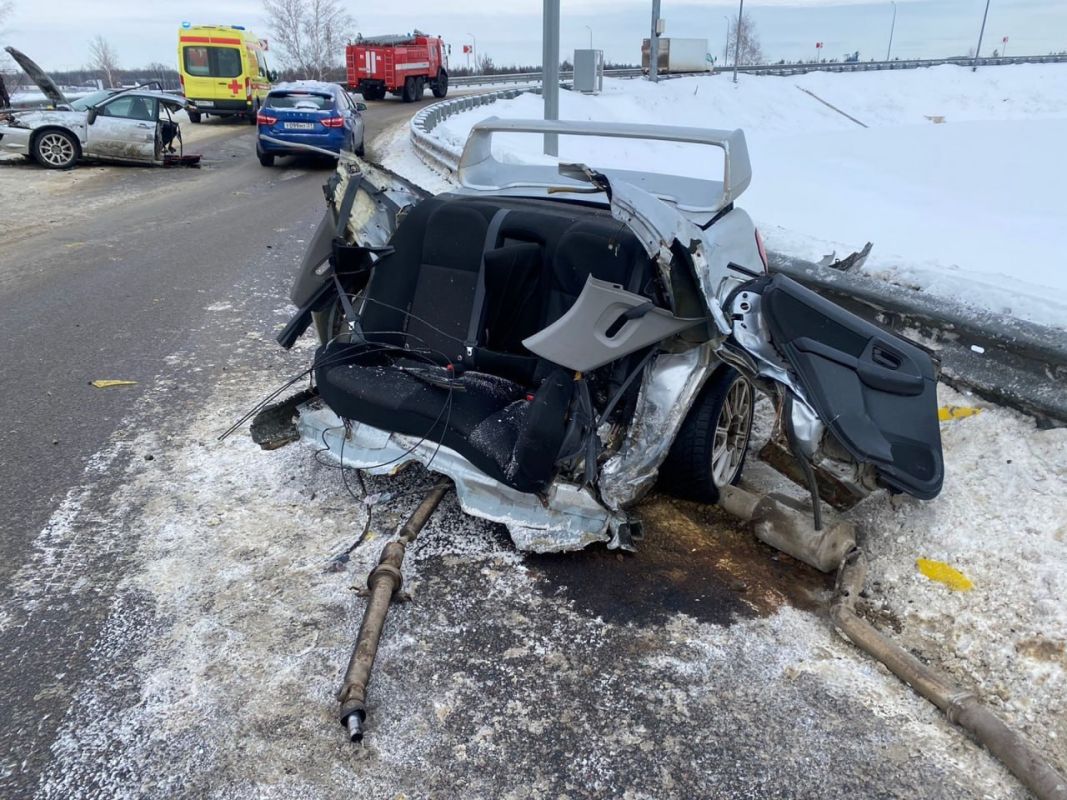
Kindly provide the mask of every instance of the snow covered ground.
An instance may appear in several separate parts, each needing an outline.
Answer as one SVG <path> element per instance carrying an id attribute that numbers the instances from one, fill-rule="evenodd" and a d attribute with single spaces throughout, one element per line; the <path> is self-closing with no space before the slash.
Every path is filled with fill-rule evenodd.
<path id="1" fill-rule="evenodd" d="M 638 80 L 608 80 L 600 97 L 561 92 L 561 118 L 745 129 L 755 176 L 741 203 L 755 217 L 772 249 L 813 260 L 835 251 L 841 257 L 871 240 L 875 245 L 865 270 L 893 281 L 1044 324 L 1067 327 L 1067 275 L 1062 254 L 1067 251 L 1067 163 L 1061 145 L 1067 140 L 1067 64 L 985 67 L 976 72 L 954 66 L 892 72 L 813 74 L 784 78 L 741 75 L 736 85 L 726 76 L 684 78 L 654 84 Z M 679 174 L 716 175 L 722 160 L 669 146 L 617 144 L 577 139 L 561 141 L 562 157 L 607 166 L 622 163 Z M 442 139 L 461 146 L 474 122 L 487 116 L 540 117 L 543 103 L 537 95 L 525 95 L 450 117 L 434 131 Z M 537 138 L 512 135 L 499 142 L 515 158 L 537 157 Z"/>

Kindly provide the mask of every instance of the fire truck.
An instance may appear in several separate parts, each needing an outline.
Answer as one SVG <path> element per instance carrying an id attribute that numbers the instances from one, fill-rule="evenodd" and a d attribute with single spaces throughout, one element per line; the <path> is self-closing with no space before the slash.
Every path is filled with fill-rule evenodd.
<path id="1" fill-rule="evenodd" d="M 448 90 L 447 49 L 442 39 L 416 30 L 412 34 L 361 37 L 346 46 L 347 83 L 350 90 L 360 92 L 366 100 L 381 100 L 388 93 L 401 97 L 404 102 L 412 102 L 422 97 L 426 87 L 430 87 L 435 97 L 444 98 Z"/>

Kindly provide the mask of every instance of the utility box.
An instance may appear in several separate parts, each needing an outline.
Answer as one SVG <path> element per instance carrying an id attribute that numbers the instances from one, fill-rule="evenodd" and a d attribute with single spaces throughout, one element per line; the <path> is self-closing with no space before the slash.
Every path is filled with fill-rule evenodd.
<path id="1" fill-rule="evenodd" d="M 707 59 L 707 39 L 666 37 L 660 37 L 659 42 L 659 55 L 657 66 L 659 74 L 672 73 L 690 73 L 707 71 L 712 67 Z M 649 70 L 650 62 L 649 58 L 650 48 L 649 39 L 645 38 L 642 44 L 642 69 L 646 74 Z"/>
<path id="2" fill-rule="evenodd" d="M 601 92 L 603 87 L 604 59 L 603 50 L 585 49 L 574 50 L 574 67 L 573 90 L 589 94 L 597 94 Z"/>

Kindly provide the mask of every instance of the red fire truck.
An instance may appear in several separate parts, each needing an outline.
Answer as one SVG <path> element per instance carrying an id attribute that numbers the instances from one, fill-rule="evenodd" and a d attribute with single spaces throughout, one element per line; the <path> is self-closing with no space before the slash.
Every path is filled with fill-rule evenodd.
<path id="1" fill-rule="evenodd" d="M 387 92 L 401 97 L 404 102 L 412 102 L 422 97 L 426 86 L 430 87 L 435 97 L 442 98 L 446 96 L 448 86 L 447 49 L 442 39 L 416 30 L 412 34 L 369 37 L 361 37 L 346 46 L 347 81 L 349 89 L 360 92 L 366 100 L 379 100 L 384 98 Z"/>

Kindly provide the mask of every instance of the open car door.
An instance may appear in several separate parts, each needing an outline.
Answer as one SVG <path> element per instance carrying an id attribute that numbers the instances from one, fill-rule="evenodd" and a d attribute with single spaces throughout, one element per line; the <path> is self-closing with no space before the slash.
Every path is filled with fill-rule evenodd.
<path id="1" fill-rule="evenodd" d="M 774 345 L 786 357 L 810 403 L 840 444 L 858 461 L 872 464 L 887 487 L 929 500 L 939 493 L 944 475 L 937 408 L 936 375 L 930 356 L 918 347 L 849 312 L 779 273 L 768 280 L 762 289 L 763 311 Z"/>

